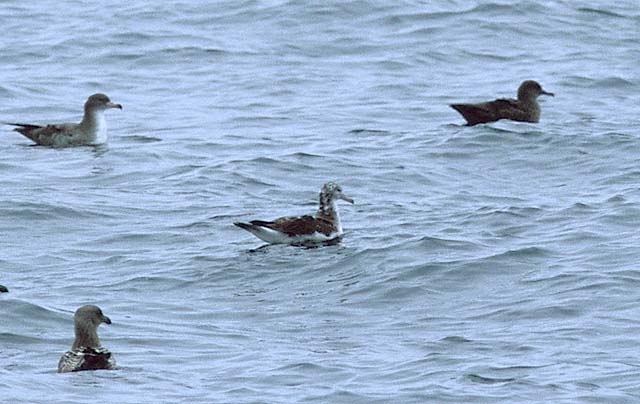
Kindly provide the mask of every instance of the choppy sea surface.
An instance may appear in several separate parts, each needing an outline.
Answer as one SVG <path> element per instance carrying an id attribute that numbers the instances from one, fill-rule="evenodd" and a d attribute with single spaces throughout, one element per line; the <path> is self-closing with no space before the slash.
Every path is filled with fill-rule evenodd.
<path id="1" fill-rule="evenodd" d="M 627 403 L 640 401 L 640 68 L 640 7 L 637 1 L 330 1 L 102 2 L 5 0 L 0 3 L 0 121 L 42 123 L 79 121 L 86 96 L 103 91 L 125 109 L 107 111 L 110 140 L 106 147 L 43 148 L 3 126 L 0 138 L 0 281 L 11 291 L 0 295 L 0 401 L 10 403 L 502 403 L 506 402 Z M 346 236 L 340 245 L 311 249 L 283 246 L 260 247 L 263 243 L 232 222 L 314 212 L 320 185 L 332 179 L 357 203 L 339 205 Z M 73 341 L 73 311 L 85 303 L 98 304 L 114 323 L 99 327 L 102 344 L 113 352 L 118 370 L 56 374 L 57 360 Z M 541 123 L 500 122 L 468 128 L 448 103 L 513 97 L 519 82 L 535 78 L 556 97 L 541 97 Z"/>

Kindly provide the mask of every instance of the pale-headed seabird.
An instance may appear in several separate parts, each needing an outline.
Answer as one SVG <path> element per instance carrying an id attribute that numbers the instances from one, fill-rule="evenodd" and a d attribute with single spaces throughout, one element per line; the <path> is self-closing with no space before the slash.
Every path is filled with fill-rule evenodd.
<path id="1" fill-rule="evenodd" d="M 108 349 L 101 347 L 97 332 L 97 327 L 102 323 L 111 324 L 111 320 L 103 314 L 100 308 L 94 305 L 86 305 L 79 308 L 75 313 L 74 317 L 75 339 L 70 351 L 65 352 L 58 363 L 58 373 L 87 370 L 108 369 L 114 369 L 116 365 L 115 361 Z"/>
<path id="2" fill-rule="evenodd" d="M 518 87 L 517 99 L 497 99 L 493 101 L 471 104 L 451 104 L 450 106 L 461 114 L 467 121 L 467 126 L 472 126 L 481 123 L 493 122 L 502 119 L 508 119 L 516 121 L 529 122 L 538 123 L 540 116 L 540 108 L 536 98 L 540 95 L 545 95 L 554 96 L 554 94 L 543 90 L 541 86 L 538 82 L 531 80 L 526 80 Z"/>
<path id="3" fill-rule="evenodd" d="M 354 204 L 353 200 L 342 193 L 341 187 L 332 181 L 323 185 L 320 193 L 318 210 L 314 216 L 309 215 L 293 217 L 284 217 L 269 221 L 254 220 L 248 223 L 237 222 L 233 224 L 248 231 L 260 239 L 268 243 L 273 244 L 314 245 L 339 241 L 343 233 L 336 203 L 338 199 Z"/>
<path id="4" fill-rule="evenodd" d="M 15 123 L 7 123 L 8 125 L 19 126 L 15 130 L 33 141 L 39 145 L 61 147 L 68 146 L 91 145 L 96 145 L 106 143 L 107 139 L 107 126 L 104 113 L 107 109 L 114 108 L 122 109 L 122 105 L 111 102 L 109 98 L 104 94 L 98 93 L 90 96 L 87 100 L 84 106 L 84 115 L 82 120 L 79 124 L 73 123 L 51 124 L 43 126 L 39 125 Z"/>

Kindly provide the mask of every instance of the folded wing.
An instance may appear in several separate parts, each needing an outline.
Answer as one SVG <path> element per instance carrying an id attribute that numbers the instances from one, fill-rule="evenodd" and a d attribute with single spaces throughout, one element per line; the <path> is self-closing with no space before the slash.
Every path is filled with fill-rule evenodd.
<path id="1" fill-rule="evenodd" d="M 249 222 L 253 225 L 269 228 L 291 236 L 308 235 L 318 232 L 329 236 L 334 229 L 332 223 L 326 220 L 308 215 L 304 216 L 294 217 L 285 217 L 277 219 L 273 221 L 264 221 L 256 220 Z"/>
<path id="2" fill-rule="evenodd" d="M 530 120 L 526 111 L 522 109 L 516 100 L 508 99 L 498 99 L 488 102 L 472 104 L 451 104 L 450 106 L 461 114 L 467 122 L 467 125 L 470 126 L 482 123 L 493 122 L 502 119 L 509 119 L 519 121 L 525 121 Z"/>
<path id="3" fill-rule="evenodd" d="M 61 136 L 66 137 L 73 136 L 72 133 L 73 128 L 69 127 L 71 124 L 50 125 L 42 126 L 30 124 L 12 123 L 7 123 L 8 125 L 17 126 L 14 130 L 18 132 L 40 145 L 49 146 L 57 144 L 56 138 Z"/>

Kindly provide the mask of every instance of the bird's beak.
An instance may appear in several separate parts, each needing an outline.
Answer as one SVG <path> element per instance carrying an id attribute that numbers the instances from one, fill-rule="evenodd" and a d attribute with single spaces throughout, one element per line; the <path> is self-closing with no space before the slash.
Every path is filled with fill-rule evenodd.
<path id="1" fill-rule="evenodd" d="M 109 317 L 103 315 L 102 322 L 107 323 L 105 324 L 110 324 L 112 323 Z"/>
<path id="2" fill-rule="evenodd" d="M 554 96 L 554 93 L 548 92 L 544 90 L 542 90 L 540 94 L 543 95 Z"/>
<path id="3" fill-rule="evenodd" d="M 341 199 L 352 204 L 354 204 L 354 200 L 348 197 L 341 193 L 340 192 L 339 199 Z"/>
<path id="4" fill-rule="evenodd" d="M 121 104 L 111 103 L 113 102 L 109 102 L 106 104 L 107 108 L 117 108 L 121 110 L 123 109 L 122 105 Z"/>

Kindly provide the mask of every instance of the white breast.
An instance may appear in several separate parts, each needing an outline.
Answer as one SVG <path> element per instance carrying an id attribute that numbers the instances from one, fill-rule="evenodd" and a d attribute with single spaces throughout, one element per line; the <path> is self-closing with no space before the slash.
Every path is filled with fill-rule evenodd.
<path id="1" fill-rule="evenodd" d="M 101 110 L 100 113 L 95 113 L 95 134 L 94 139 L 91 143 L 98 144 L 107 143 L 107 125 L 106 120 Z"/>

